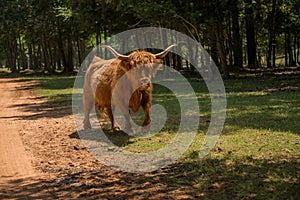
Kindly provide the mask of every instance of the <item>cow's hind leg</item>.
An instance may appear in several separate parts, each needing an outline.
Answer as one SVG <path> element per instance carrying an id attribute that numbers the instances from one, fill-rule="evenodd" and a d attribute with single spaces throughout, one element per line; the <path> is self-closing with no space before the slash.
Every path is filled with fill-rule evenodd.
<path id="1" fill-rule="evenodd" d="M 110 106 L 107 110 L 107 113 L 110 119 L 112 125 L 112 129 L 115 130 L 119 131 L 120 130 L 121 130 L 120 126 L 117 122 L 117 121 L 114 120 L 113 112 L 114 108 L 110 108 Z"/>
<path id="2" fill-rule="evenodd" d="M 84 129 L 90 129 L 91 127 L 91 125 L 89 117 L 91 111 L 94 105 L 94 100 L 90 97 L 86 95 L 85 94 L 83 102 L 84 106 L 84 119 L 83 121 Z"/>
<path id="3" fill-rule="evenodd" d="M 105 117 L 104 110 L 96 101 L 95 106 L 95 107 L 98 112 L 100 116 L 99 120 L 98 118 L 100 126 L 102 128 L 103 128 L 105 124 Z"/>

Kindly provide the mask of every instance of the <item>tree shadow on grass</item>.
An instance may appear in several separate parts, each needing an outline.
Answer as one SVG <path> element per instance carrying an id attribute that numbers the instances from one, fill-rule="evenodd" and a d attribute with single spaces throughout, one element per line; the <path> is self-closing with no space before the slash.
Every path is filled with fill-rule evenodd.
<path id="1" fill-rule="evenodd" d="M 195 161 L 177 163 L 155 172 L 144 174 L 135 174 L 116 171 L 104 166 L 94 170 L 87 169 L 73 170 L 67 169 L 66 173 L 61 173 L 61 175 L 51 180 L 44 180 L 19 187 L 13 183 L 9 184 L 9 187 L 0 189 L 2 197 L 9 198 L 8 194 L 12 194 L 17 199 L 21 199 L 27 197 L 43 198 L 47 194 L 54 198 L 61 199 L 71 198 L 88 199 L 196 199 L 299 199 L 300 195 L 299 172 L 299 160 L 279 161 L 257 160 L 250 158 L 244 158 L 238 159 L 229 164 L 227 158 L 218 159 L 207 158 L 199 162 Z"/>
<path id="2" fill-rule="evenodd" d="M 300 134 L 299 130 L 300 112 L 300 91 L 296 92 L 277 92 L 265 93 L 260 95 L 250 94 L 243 94 L 228 96 L 228 108 L 226 120 L 229 125 L 235 126 L 238 128 L 246 128 L 261 129 L 277 131 L 289 132 L 297 134 Z"/>
<path id="3" fill-rule="evenodd" d="M 187 159 L 183 162 L 180 161 L 164 168 L 151 173 L 141 174 L 127 173 L 118 171 L 102 166 L 100 171 L 95 170 L 77 173 L 78 172 L 71 173 L 58 180 L 66 180 L 68 183 L 56 181 L 52 187 L 61 189 L 55 190 L 59 193 L 66 191 L 77 192 L 78 197 L 83 198 L 125 199 L 132 199 L 136 198 L 145 199 L 298 199 L 300 196 L 300 156 L 267 159 L 255 158 L 251 156 L 244 156 L 234 157 L 229 153 L 219 158 L 206 157 L 201 160 L 191 159 Z M 116 131 L 111 136 L 111 140 L 118 136 Z"/>
<path id="4" fill-rule="evenodd" d="M 282 74 L 278 75 L 257 77 L 258 78 L 254 82 L 253 78 L 245 77 L 247 78 L 227 80 L 225 84 L 227 88 L 227 115 L 226 120 L 228 125 L 234 126 L 238 129 L 244 128 L 263 129 L 268 130 L 289 132 L 297 134 L 300 134 L 298 122 L 300 121 L 300 86 L 299 77 L 300 73 L 290 75 Z"/>

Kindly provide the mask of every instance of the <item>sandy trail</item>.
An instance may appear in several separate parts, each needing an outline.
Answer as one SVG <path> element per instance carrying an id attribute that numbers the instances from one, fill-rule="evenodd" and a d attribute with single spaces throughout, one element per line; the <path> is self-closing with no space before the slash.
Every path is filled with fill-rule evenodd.
<path id="1" fill-rule="evenodd" d="M 39 192 L 33 187 L 28 188 L 28 185 L 34 185 L 39 179 L 39 173 L 32 167 L 32 156 L 26 151 L 21 139 L 20 132 L 21 126 L 19 121 L 19 117 L 25 114 L 19 109 L 20 105 L 28 103 L 27 98 L 31 95 L 32 91 L 28 89 L 28 83 L 15 79 L 0 79 L 0 92 L 1 96 L 0 101 L 0 173 L 0 199 L 18 199 L 22 198 L 29 199 L 33 198 Z M 23 194 L 16 194 L 12 188 L 22 188 Z"/>
<path id="2" fill-rule="evenodd" d="M 22 92 L 16 92 L 17 82 L 11 82 L 11 80 L 0 80 L 0 91 L 1 95 L 0 104 L 1 113 L 0 120 L 0 164 L 1 162 L 0 170 L 1 182 L 6 181 L 11 179 L 32 177 L 36 175 L 34 170 L 31 164 L 31 158 L 26 153 L 23 144 L 19 135 L 19 123 L 15 117 L 19 115 L 17 108 L 14 106 L 17 102 L 19 104 L 22 99 L 21 98 Z"/>

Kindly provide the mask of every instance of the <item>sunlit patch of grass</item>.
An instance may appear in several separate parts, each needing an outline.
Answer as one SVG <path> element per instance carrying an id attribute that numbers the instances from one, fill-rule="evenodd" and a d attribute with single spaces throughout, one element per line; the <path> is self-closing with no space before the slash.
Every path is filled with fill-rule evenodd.
<path id="1" fill-rule="evenodd" d="M 260 129 L 262 130 L 254 129 L 241 129 L 235 130 L 235 134 L 227 135 L 222 135 L 217 145 L 220 150 L 216 153 L 212 153 L 212 157 L 217 158 L 223 157 L 227 154 L 229 154 L 233 157 L 245 157 L 250 156 L 257 159 L 275 159 L 284 156 L 288 157 L 294 155 L 300 155 L 300 150 L 299 145 L 297 148 L 297 141 L 299 138 L 299 136 L 291 133 L 285 132 L 275 132 L 270 130 Z"/>
<path id="2" fill-rule="evenodd" d="M 36 84 L 34 87 L 34 91 L 36 96 L 42 96 L 47 98 L 49 102 L 56 104 L 60 104 L 71 105 L 72 98 L 73 86 L 75 78 L 74 76 L 45 76 L 41 77 L 25 77 L 22 79 L 34 81 Z"/>
<path id="3" fill-rule="evenodd" d="M 161 132 L 151 137 L 145 137 L 139 138 L 135 137 L 131 138 L 130 137 L 129 144 L 125 147 L 123 149 L 136 153 L 142 153 L 148 152 L 155 151 L 165 146 L 171 141 L 174 136 L 174 134 L 166 132 Z"/>

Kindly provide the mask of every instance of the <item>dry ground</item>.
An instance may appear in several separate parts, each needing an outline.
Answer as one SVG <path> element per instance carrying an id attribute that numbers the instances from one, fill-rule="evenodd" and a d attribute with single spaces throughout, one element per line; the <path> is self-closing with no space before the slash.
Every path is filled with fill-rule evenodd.
<path id="1" fill-rule="evenodd" d="M 189 185 L 182 185 L 172 182 L 172 178 L 167 171 L 173 169 L 168 169 L 162 170 L 158 173 L 142 174 L 133 174 L 116 171 L 101 164 L 91 155 L 87 152 L 78 138 L 73 122 L 73 119 L 70 107 L 65 107 L 59 108 L 46 102 L 44 98 L 34 96 L 32 90 L 32 83 L 16 79 L 0 79 L 1 104 L 0 129 L 0 159 L 1 163 L 0 172 L 0 199 L 187 199 L 200 198 L 201 194 L 199 190 L 199 196 L 192 196 L 187 193 Z"/>

